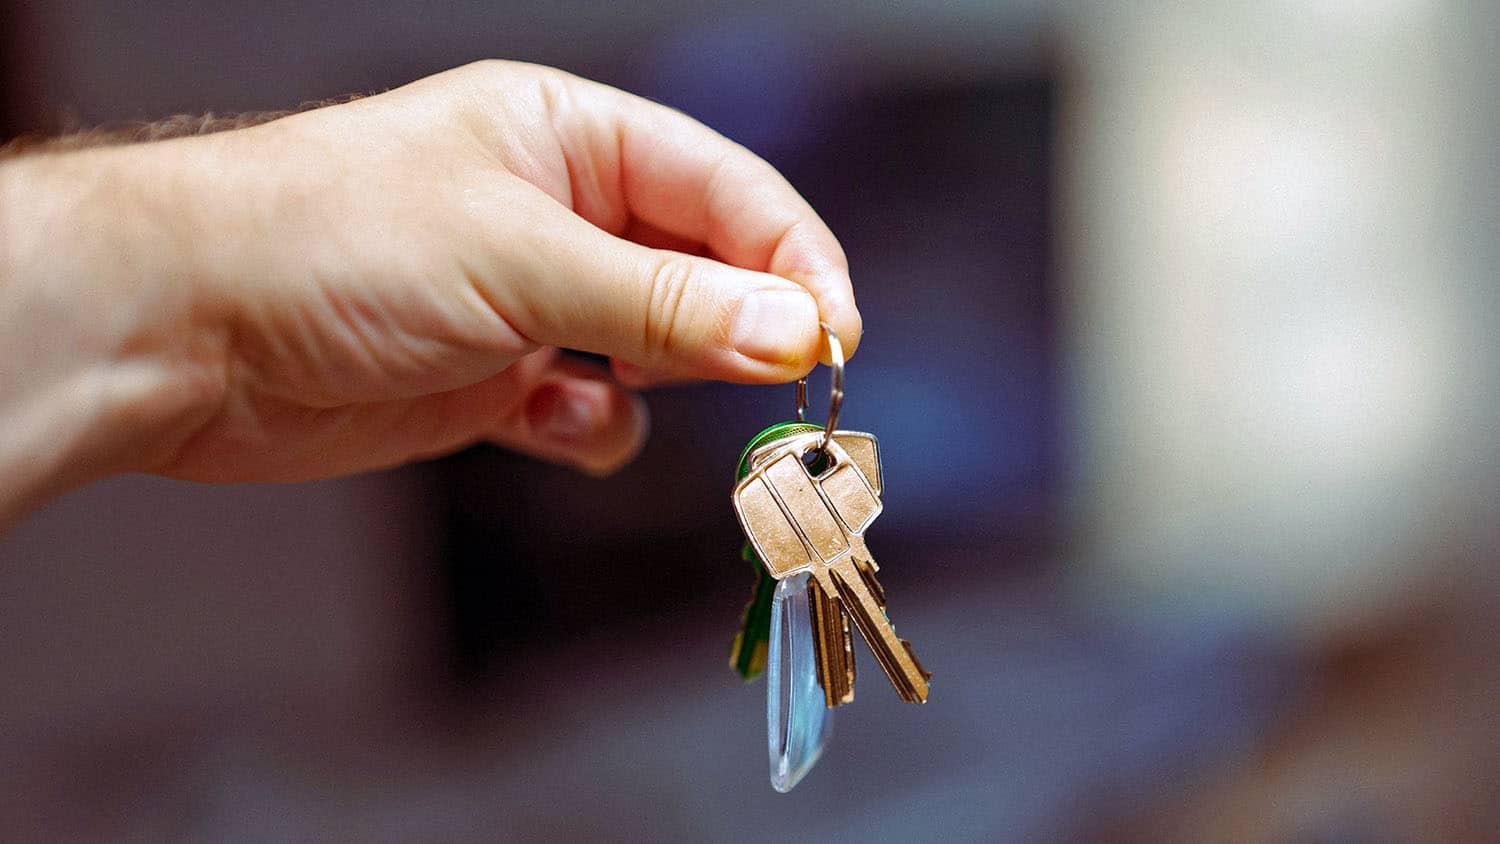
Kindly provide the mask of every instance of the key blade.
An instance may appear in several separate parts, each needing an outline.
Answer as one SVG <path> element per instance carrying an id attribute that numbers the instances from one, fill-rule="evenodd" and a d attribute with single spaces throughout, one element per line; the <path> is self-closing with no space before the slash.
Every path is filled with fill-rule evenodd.
<path id="1" fill-rule="evenodd" d="M 849 619 L 839 602 L 826 595 L 821 587 L 814 585 L 808 589 L 810 619 L 814 636 L 815 666 L 819 684 L 824 691 L 826 708 L 833 708 L 852 701 L 855 681 L 855 668 Z"/>
<path id="2" fill-rule="evenodd" d="M 852 553 L 827 566 L 815 569 L 814 574 L 821 588 L 838 598 L 847 612 L 900 697 L 908 703 L 925 703 L 928 696 L 930 675 L 916 658 L 910 644 L 897 636 L 881 602 L 867 585 L 868 573 L 862 573 Z"/>
<path id="3" fill-rule="evenodd" d="M 872 560 L 868 561 L 855 558 L 856 567 L 867 589 L 873 594 L 883 611 L 887 605 L 884 589 L 875 577 L 874 573 L 877 568 Z"/>

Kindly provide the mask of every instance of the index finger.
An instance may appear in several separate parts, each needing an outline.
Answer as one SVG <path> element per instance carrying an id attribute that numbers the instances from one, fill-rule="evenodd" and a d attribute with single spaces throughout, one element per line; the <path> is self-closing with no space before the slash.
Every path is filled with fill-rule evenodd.
<path id="1" fill-rule="evenodd" d="M 707 246 L 720 260 L 749 270 L 772 273 L 804 286 L 817 300 L 821 317 L 837 331 L 849 355 L 857 348 L 862 330 L 844 251 L 827 225 L 777 170 L 755 154 L 678 111 L 601 84 L 566 75 L 549 99 L 553 122 L 567 162 L 575 212 L 609 231 L 620 233 L 638 221 L 665 233 Z"/>

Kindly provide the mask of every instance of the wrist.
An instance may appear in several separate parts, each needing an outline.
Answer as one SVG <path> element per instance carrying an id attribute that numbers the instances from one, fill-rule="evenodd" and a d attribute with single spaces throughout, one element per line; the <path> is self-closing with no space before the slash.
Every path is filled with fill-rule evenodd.
<path id="1" fill-rule="evenodd" d="M 172 195 L 182 189 L 181 176 L 165 171 L 149 145 L 20 158 L 0 165 L 0 360 L 0 430 L 0 525 L 51 496 L 114 473 L 149 469 L 164 460 L 216 410 L 225 393 L 226 334 L 198 300 L 184 252 L 192 243 L 184 235 Z"/>

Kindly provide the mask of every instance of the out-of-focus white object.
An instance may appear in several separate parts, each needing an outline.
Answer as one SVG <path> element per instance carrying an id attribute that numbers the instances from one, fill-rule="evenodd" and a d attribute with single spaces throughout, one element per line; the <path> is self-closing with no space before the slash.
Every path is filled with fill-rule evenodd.
<path id="1" fill-rule="evenodd" d="M 1065 78 L 1061 155 L 1069 349 L 1079 452 L 1073 504 L 1093 565 L 1081 581 L 1110 595 L 1202 602 L 1329 623 L 1385 605 L 1426 565 L 1491 547 L 1497 511 L 1500 304 L 1497 300 L 1496 52 L 1491 47 L 1500 17 L 1492 8 L 1388 0 L 1368 3 L 1082 4 L 1063 25 L 1077 51 Z"/>

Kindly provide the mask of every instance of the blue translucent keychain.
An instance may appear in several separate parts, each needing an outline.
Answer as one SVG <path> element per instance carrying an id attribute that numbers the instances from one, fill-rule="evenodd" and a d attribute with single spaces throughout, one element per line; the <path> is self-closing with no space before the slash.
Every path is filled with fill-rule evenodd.
<path id="1" fill-rule="evenodd" d="M 804 574 L 776 582 L 771 612 L 767 672 L 767 725 L 771 784 L 776 791 L 784 793 L 796 785 L 818 760 L 831 732 L 833 711 L 826 706 L 824 691 L 818 682 L 813 628 L 810 619 L 808 575 Z"/>

